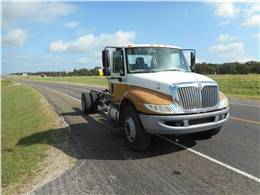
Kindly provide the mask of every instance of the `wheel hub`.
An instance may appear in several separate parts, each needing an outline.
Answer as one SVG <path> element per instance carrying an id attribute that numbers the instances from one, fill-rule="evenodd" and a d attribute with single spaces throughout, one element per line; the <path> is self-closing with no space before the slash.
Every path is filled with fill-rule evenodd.
<path id="1" fill-rule="evenodd" d="M 126 117 L 126 119 L 124 125 L 125 134 L 128 141 L 132 143 L 133 142 L 135 141 L 136 135 L 136 127 L 134 121 L 134 119 L 130 116 Z"/>

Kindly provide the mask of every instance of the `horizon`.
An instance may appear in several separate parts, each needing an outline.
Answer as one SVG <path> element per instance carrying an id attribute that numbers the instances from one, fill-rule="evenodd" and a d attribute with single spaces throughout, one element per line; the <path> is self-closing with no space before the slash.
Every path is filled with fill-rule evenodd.
<path id="1" fill-rule="evenodd" d="M 101 50 L 107 45 L 121 45 L 145 43 L 157 43 L 177 45 L 183 48 L 194 48 L 197 52 L 197 62 L 216 63 L 220 64 L 227 63 L 254 61 L 260 62 L 259 49 L 260 6 L 255 3 L 230 2 L 226 3 L 194 2 L 22 2 L 2 2 L 2 75 L 18 72 L 24 72 L 69 71 L 82 68 L 90 69 L 101 66 Z"/>

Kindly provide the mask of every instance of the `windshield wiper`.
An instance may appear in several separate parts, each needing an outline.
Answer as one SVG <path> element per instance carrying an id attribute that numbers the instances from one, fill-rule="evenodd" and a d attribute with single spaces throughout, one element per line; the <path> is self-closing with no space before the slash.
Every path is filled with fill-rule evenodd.
<path id="1" fill-rule="evenodd" d="M 144 70 L 142 71 L 138 71 L 134 72 L 134 71 L 130 73 L 152 73 L 157 72 L 159 71 L 149 70 Z"/>
<path id="2" fill-rule="evenodd" d="M 166 69 L 164 70 L 160 70 L 163 71 L 182 71 L 179 69 Z"/>

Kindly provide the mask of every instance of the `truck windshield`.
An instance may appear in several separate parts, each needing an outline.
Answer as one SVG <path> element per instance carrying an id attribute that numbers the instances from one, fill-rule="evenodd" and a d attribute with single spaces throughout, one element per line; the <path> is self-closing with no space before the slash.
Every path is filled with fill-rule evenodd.
<path id="1" fill-rule="evenodd" d="M 185 57 L 184 57 L 183 53 L 180 49 L 172 48 L 162 48 L 140 47 L 137 47 L 133 48 L 127 48 L 126 50 L 127 62 L 128 69 L 130 73 L 156 72 L 167 71 L 190 71 L 190 69 L 187 62 Z"/>

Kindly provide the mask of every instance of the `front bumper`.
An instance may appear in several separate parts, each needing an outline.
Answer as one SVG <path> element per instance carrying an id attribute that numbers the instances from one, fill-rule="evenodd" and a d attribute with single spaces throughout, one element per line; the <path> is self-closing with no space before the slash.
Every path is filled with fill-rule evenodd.
<path id="1" fill-rule="evenodd" d="M 143 126 L 148 133 L 155 134 L 186 134 L 200 132 L 220 127 L 226 122 L 229 116 L 229 108 L 224 109 L 205 113 L 199 113 L 180 115 L 153 115 L 139 114 Z"/>

